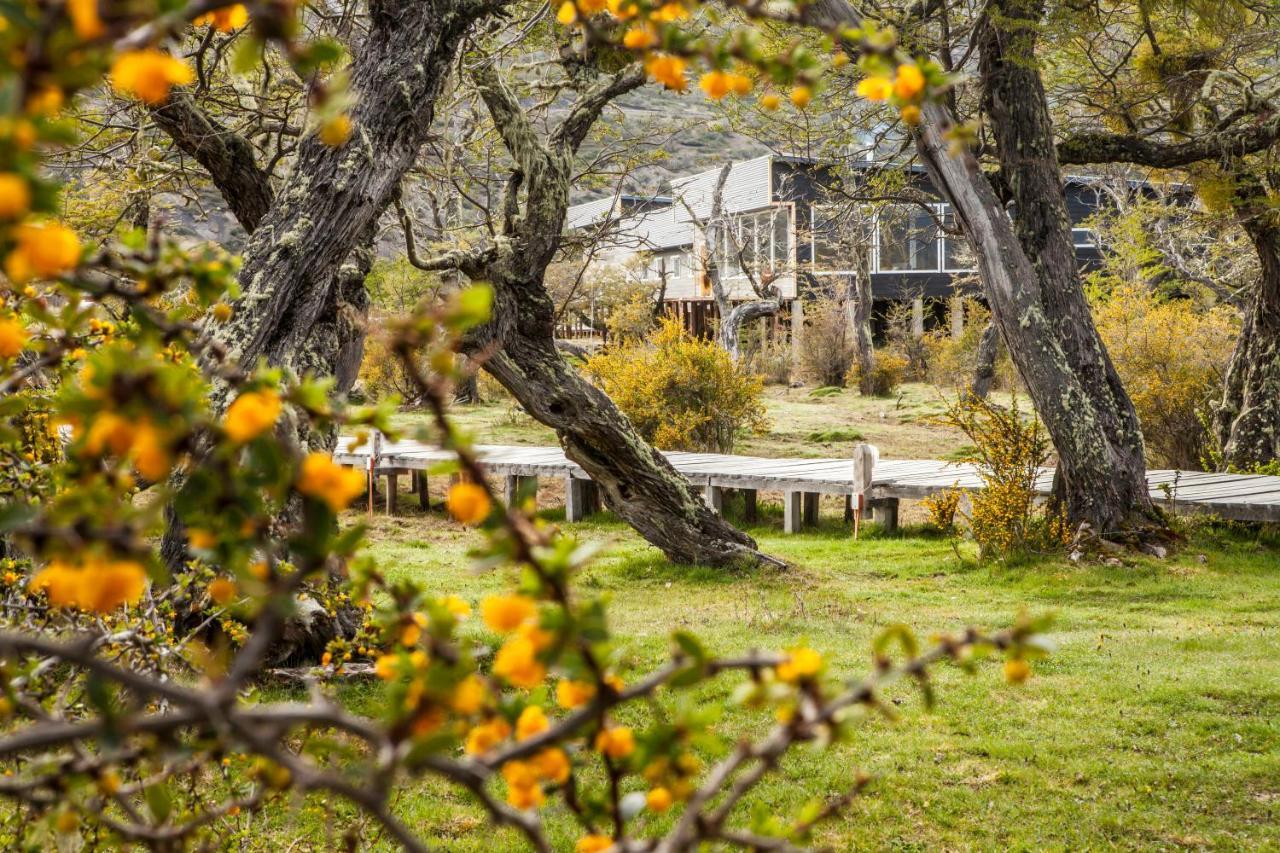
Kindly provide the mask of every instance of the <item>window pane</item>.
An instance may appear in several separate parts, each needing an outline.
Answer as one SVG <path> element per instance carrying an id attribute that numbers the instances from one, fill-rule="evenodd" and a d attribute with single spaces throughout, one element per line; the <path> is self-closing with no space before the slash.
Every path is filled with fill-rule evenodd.
<path id="1" fill-rule="evenodd" d="M 966 237 L 961 233 L 953 233 L 959 231 L 959 223 L 955 215 L 951 212 L 950 205 L 943 205 L 943 221 L 947 231 L 944 237 L 944 269 L 952 271 L 968 271 L 977 269 L 976 258 Z"/>
<path id="2" fill-rule="evenodd" d="M 772 222 L 772 251 L 773 269 L 778 272 L 789 267 L 791 258 L 790 245 L 790 218 L 789 211 L 785 208 L 780 208 L 773 211 Z"/>
<path id="3" fill-rule="evenodd" d="M 1074 246 L 1083 248 L 1087 247 L 1091 248 L 1096 247 L 1097 243 L 1096 235 L 1092 229 L 1086 228 L 1073 228 L 1072 231 Z"/>
<path id="4" fill-rule="evenodd" d="M 933 218 L 928 212 L 914 205 L 888 207 L 880 215 L 880 256 L 879 270 L 884 271 L 937 271 L 939 263 L 939 233 Z"/>

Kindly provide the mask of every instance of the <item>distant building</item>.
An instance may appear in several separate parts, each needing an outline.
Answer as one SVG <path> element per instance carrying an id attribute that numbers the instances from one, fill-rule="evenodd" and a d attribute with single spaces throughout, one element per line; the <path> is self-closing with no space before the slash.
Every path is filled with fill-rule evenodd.
<path id="1" fill-rule="evenodd" d="M 732 164 L 722 194 L 722 216 L 733 230 L 740 252 L 718 246 L 716 258 L 733 299 L 753 298 L 745 267 L 777 287 L 785 304 L 841 291 L 860 264 L 869 271 L 876 303 L 918 299 L 939 316 L 940 301 L 967 290 L 978 293 L 973 256 L 965 239 L 945 233 L 953 226 L 950 205 L 942 201 L 920 167 L 897 167 L 868 162 L 856 165 L 854 173 L 868 174 L 886 169 L 906 169 L 901 180 L 923 203 L 896 203 L 862 207 L 843 192 L 841 180 L 831 167 L 809 158 L 768 155 Z M 672 180 L 669 195 L 610 197 L 570 207 L 565 228 L 576 232 L 598 229 L 600 238 L 591 265 L 615 265 L 656 284 L 666 277 L 665 301 L 699 327 L 716 311 L 703 265 L 707 252 L 702 224 L 709 218 L 722 167 Z M 1096 179 L 1070 177 L 1063 183 L 1080 263 L 1094 265 L 1101 259 L 1095 233 L 1083 224 L 1104 202 Z"/>

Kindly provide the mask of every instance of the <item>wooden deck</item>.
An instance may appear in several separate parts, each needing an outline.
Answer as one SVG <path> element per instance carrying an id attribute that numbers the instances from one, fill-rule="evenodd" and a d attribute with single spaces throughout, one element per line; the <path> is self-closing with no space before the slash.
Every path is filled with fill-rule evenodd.
<path id="1" fill-rule="evenodd" d="M 691 483 L 704 489 L 709 504 L 718 509 L 725 489 L 747 492 L 748 513 L 753 511 L 757 491 L 781 492 L 784 498 L 784 528 L 791 533 L 816 520 L 818 494 L 855 495 L 854 466 L 849 459 L 770 458 L 671 451 L 664 454 Z M 1175 513 L 1210 513 L 1225 519 L 1280 522 L 1280 477 L 1151 469 L 1147 476 L 1153 500 Z M 874 519 L 888 528 L 896 525 L 898 500 L 917 499 L 954 487 L 978 491 L 984 485 L 973 465 L 930 460 L 879 460 L 875 465 L 870 486 L 864 497 Z M 566 515 L 576 521 L 600 506 L 588 476 L 557 447 L 481 445 L 477 449 L 486 467 L 496 476 L 505 477 L 509 498 L 530 479 L 549 477 L 564 478 L 566 485 Z M 448 451 L 414 441 L 380 442 L 376 451 L 369 445 L 354 449 L 351 439 L 343 438 L 333 456 L 338 463 L 372 471 L 373 477 L 387 477 L 391 487 L 400 474 L 412 474 L 418 495 L 425 495 L 426 471 L 435 464 L 452 458 Z M 1048 495 L 1054 472 L 1045 468 L 1038 477 L 1037 490 Z M 396 488 L 387 488 L 386 508 L 395 511 Z"/>

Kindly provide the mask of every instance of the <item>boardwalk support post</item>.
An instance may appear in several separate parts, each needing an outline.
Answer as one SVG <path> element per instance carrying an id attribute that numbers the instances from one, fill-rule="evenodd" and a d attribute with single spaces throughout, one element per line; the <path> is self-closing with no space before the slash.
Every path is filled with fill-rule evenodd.
<path id="1" fill-rule="evenodd" d="M 802 504 L 804 493 L 799 491 L 786 491 L 784 495 L 784 532 L 790 534 L 799 533 L 802 525 Z"/>
<path id="2" fill-rule="evenodd" d="M 707 504 L 712 510 L 718 514 L 723 514 L 723 490 L 721 487 L 708 484 L 705 489 L 705 499 Z"/>
<path id="3" fill-rule="evenodd" d="M 896 531 L 898 524 L 899 498 L 883 498 L 869 501 L 869 505 L 872 512 L 872 520 L 880 526 L 883 531 L 888 532 Z"/>
<path id="4" fill-rule="evenodd" d="M 757 501 L 757 490 L 753 489 L 740 489 L 744 499 L 744 512 L 743 517 L 746 522 L 753 523 L 758 520 Z"/>
<path id="5" fill-rule="evenodd" d="M 592 480 L 566 475 L 565 480 L 566 498 L 565 502 L 566 520 L 572 522 L 578 522 L 583 520 L 590 514 L 599 510 L 600 506 L 598 489 Z"/>
<path id="6" fill-rule="evenodd" d="M 803 523 L 807 526 L 813 526 L 817 524 L 819 503 L 820 494 L 815 492 L 805 492 L 803 502 Z"/>
<path id="7" fill-rule="evenodd" d="M 429 498 L 429 479 L 426 471 L 415 471 L 412 472 L 412 483 L 413 491 L 417 494 L 420 506 L 423 511 L 427 511 L 430 509 Z"/>
<path id="8" fill-rule="evenodd" d="M 398 490 L 398 470 L 392 470 L 386 471 L 386 488 L 385 509 L 386 515 L 395 515 L 397 510 Z"/>
<path id="9" fill-rule="evenodd" d="M 534 476 L 514 475 L 505 476 L 504 501 L 508 507 L 515 507 L 523 490 L 528 489 L 531 495 L 536 499 L 538 477 Z"/>

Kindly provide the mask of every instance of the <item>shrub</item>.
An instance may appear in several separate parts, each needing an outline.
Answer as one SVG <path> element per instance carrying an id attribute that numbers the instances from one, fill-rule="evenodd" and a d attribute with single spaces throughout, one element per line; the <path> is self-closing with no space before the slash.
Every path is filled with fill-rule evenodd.
<path id="1" fill-rule="evenodd" d="M 769 330 L 756 324 L 750 324 L 742 329 L 741 335 L 743 356 L 742 361 L 748 371 L 760 376 L 765 384 L 776 385 L 788 385 L 791 381 L 793 366 L 793 356 L 790 343 L 784 335 L 771 334 Z"/>
<path id="2" fill-rule="evenodd" d="M 963 331 L 959 339 L 952 336 L 949 327 L 936 329 L 926 334 L 921 342 L 925 353 L 926 375 L 929 382 L 938 387 L 961 389 L 969 387 L 976 372 L 979 346 L 990 317 L 990 310 L 976 298 L 965 298 L 962 303 L 965 320 Z M 1006 350 L 1001 345 L 997 357 L 994 387 L 1004 389 L 1014 388 L 1016 372 Z"/>
<path id="3" fill-rule="evenodd" d="M 855 338 L 849 324 L 844 303 L 829 297 L 823 297 L 811 303 L 806 310 L 804 328 L 800 337 L 799 360 L 802 376 L 820 386 L 843 387 L 851 365 L 856 357 Z"/>
<path id="4" fill-rule="evenodd" d="M 905 366 L 903 375 L 906 380 L 916 381 L 926 379 L 928 374 L 927 352 L 923 338 L 916 337 L 913 328 L 913 308 L 911 302 L 905 300 L 891 303 L 886 315 L 886 334 L 888 350 L 903 359 Z"/>
<path id="5" fill-rule="evenodd" d="M 1050 457 L 1051 443 L 1038 418 L 1024 416 L 1019 409 L 1018 398 L 1014 396 L 1008 409 L 964 394 L 949 405 L 940 420 L 962 430 L 974 445 L 975 453 L 962 460 L 975 464 L 985 487 L 968 494 L 973 510 L 968 524 L 982 559 L 1010 560 L 1059 547 L 1065 542 L 1065 529 L 1061 514 L 1053 507 L 1037 505 L 1035 488 L 1038 471 Z"/>
<path id="6" fill-rule="evenodd" d="M 904 380 L 909 367 L 907 359 L 891 351 L 882 351 L 877 353 L 873 361 L 872 379 L 870 385 L 871 393 L 875 396 L 890 396 Z M 860 386 L 860 366 L 855 362 L 850 368 L 847 378 L 847 383 L 852 386 Z"/>
<path id="7" fill-rule="evenodd" d="M 964 491 L 954 488 L 949 489 L 929 495 L 922 499 L 921 503 L 928 515 L 930 526 L 942 532 L 947 533 L 954 531 L 956 517 Z"/>
<path id="8" fill-rule="evenodd" d="M 359 383 L 365 399 L 379 401 L 397 398 L 407 406 L 417 405 L 420 396 L 416 385 L 402 361 L 390 351 L 386 337 L 380 332 L 372 332 L 367 336 L 359 374 Z"/>
<path id="9" fill-rule="evenodd" d="M 653 299 L 645 292 L 635 291 L 611 312 L 607 320 L 607 327 L 610 335 L 616 343 L 624 344 L 642 340 L 651 334 L 659 323 L 655 316 Z"/>
<path id="10" fill-rule="evenodd" d="M 686 332 L 676 318 L 664 318 L 650 341 L 626 343 L 589 358 L 585 369 L 635 425 L 640 434 L 660 448 L 731 452 L 739 429 L 763 430 L 766 425 L 765 410 L 760 398 L 762 384 L 759 378 L 736 366 L 727 353 L 714 342 L 698 339 Z"/>
<path id="11" fill-rule="evenodd" d="M 1120 285 L 1103 294 L 1095 290 L 1093 301 L 1095 323 L 1140 418 L 1149 463 L 1153 466 L 1186 469 L 1201 469 L 1211 454 L 1213 438 L 1206 419 L 1212 403 L 1220 395 L 1222 379 L 1232 351 L 1237 325 L 1233 312 L 1225 306 L 1204 307 L 1190 300 L 1166 298 L 1135 286 Z"/>

